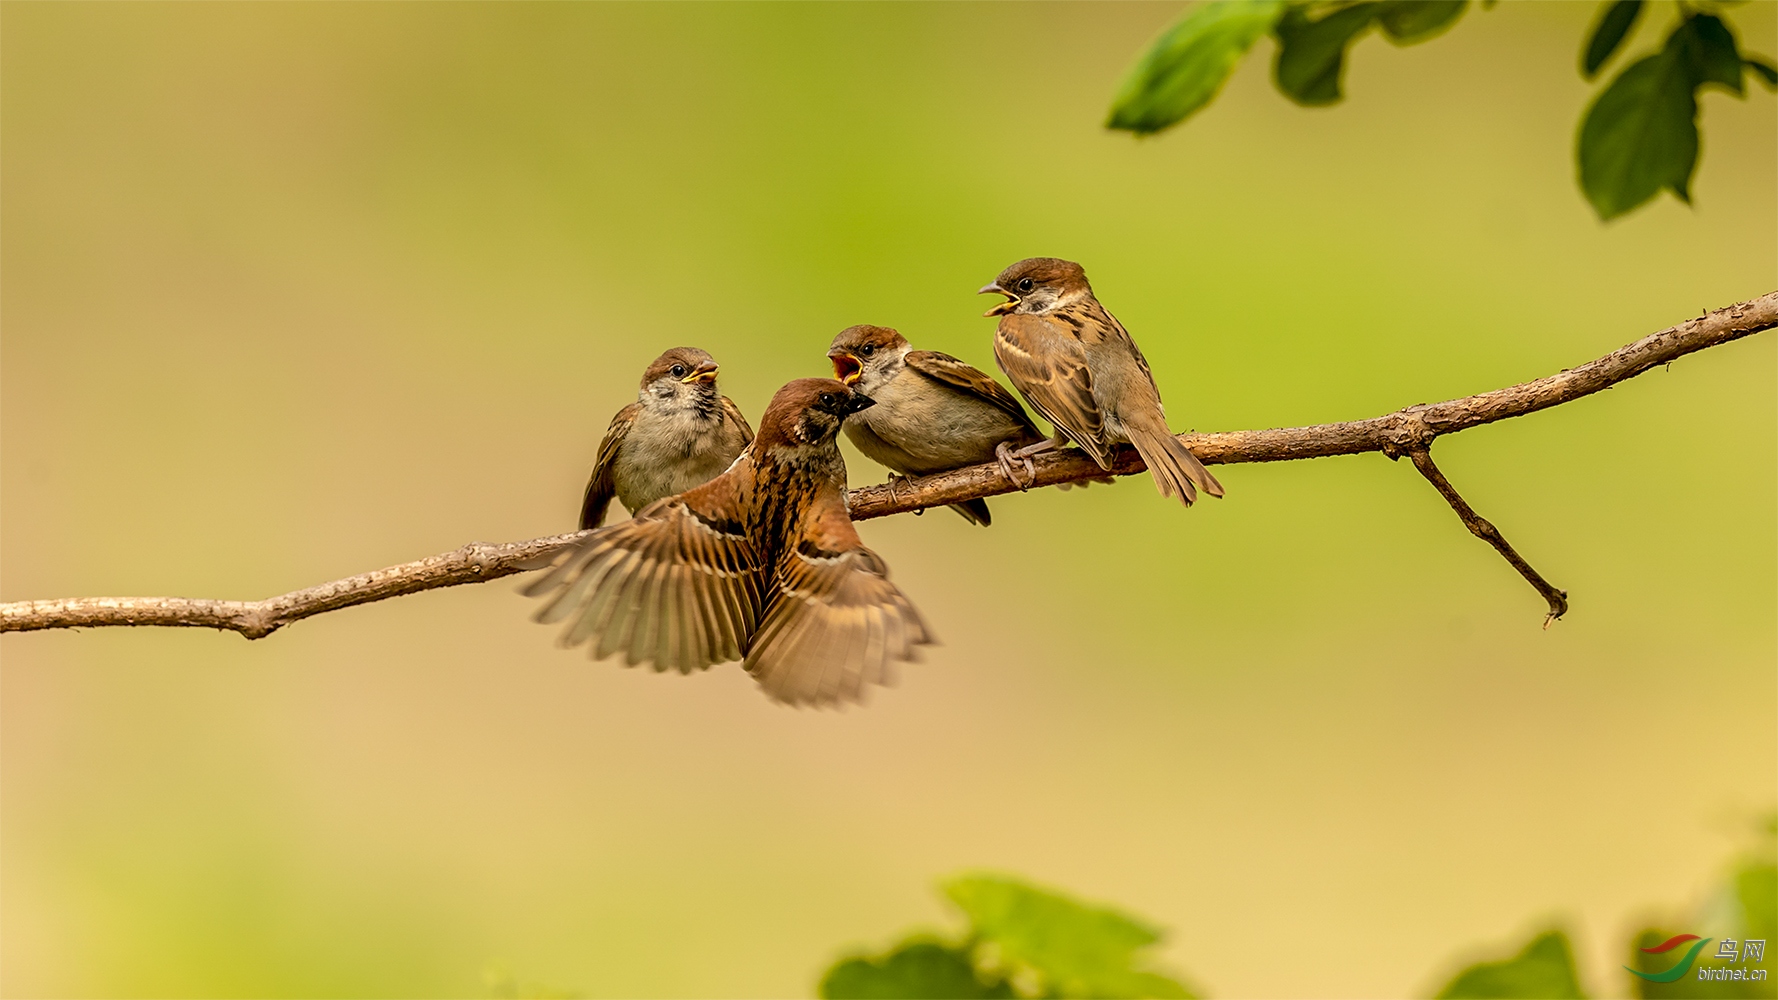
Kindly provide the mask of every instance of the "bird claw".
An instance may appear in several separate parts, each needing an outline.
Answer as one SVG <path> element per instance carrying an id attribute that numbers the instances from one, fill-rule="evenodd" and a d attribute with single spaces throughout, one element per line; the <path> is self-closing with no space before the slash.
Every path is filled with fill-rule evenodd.
<path id="1" fill-rule="evenodd" d="M 1029 456 L 1013 454 L 1007 442 L 1002 442 L 996 446 L 995 456 L 1001 470 L 1010 482 L 1021 491 L 1027 491 L 1035 482 L 1035 464 Z M 1012 461 L 1015 457 L 1023 464 L 1028 480 L 1022 484 L 1014 471 Z"/>
<path id="2" fill-rule="evenodd" d="M 905 481 L 907 477 L 903 477 L 892 471 L 888 475 L 887 484 L 891 503 L 897 502 L 896 487 L 898 481 Z"/>

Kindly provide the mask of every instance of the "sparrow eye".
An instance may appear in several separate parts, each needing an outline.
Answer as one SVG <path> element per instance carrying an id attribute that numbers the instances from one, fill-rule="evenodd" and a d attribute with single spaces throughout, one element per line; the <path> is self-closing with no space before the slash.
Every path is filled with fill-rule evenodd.
<path id="1" fill-rule="evenodd" d="M 1019 291 L 1028 293 L 1033 289 L 1034 285 L 1032 278 L 1027 277 L 1020 280 L 1017 284 Z"/>
<path id="2" fill-rule="evenodd" d="M 830 393 L 823 393 L 820 397 L 821 404 L 825 406 L 831 406 L 834 402 L 834 395 Z"/>
<path id="3" fill-rule="evenodd" d="M 864 345 L 860 351 L 861 354 L 868 357 L 874 353 L 874 345 Z"/>
<path id="4" fill-rule="evenodd" d="M 674 364 L 670 370 L 671 374 L 676 377 L 683 377 L 686 373 L 686 368 L 681 364 Z"/>

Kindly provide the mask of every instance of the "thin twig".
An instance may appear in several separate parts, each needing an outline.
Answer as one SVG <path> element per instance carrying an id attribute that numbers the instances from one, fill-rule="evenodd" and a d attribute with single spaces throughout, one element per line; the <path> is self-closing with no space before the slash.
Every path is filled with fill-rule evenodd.
<path id="1" fill-rule="evenodd" d="M 1526 383 L 1442 403 L 1416 405 L 1371 419 L 1303 427 L 1178 436 L 1206 464 L 1283 461 L 1371 452 L 1397 457 L 1425 452 L 1435 438 L 1486 423 L 1528 414 L 1594 393 L 1683 356 L 1778 326 L 1778 292 L 1773 292 L 1650 335 L 1587 364 Z M 95 626 L 190 626 L 230 630 L 258 639 L 289 623 L 319 613 L 431 589 L 487 581 L 527 570 L 581 534 L 573 533 L 498 545 L 475 543 L 451 552 L 255 602 L 162 598 L 86 598 L 0 603 L 0 632 Z M 852 491 L 848 499 L 855 521 L 915 511 L 1018 490 L 993 462 L 897 483 L 893 494 L 882 484 Z M 1036 487 L 1103 477 L 1106 473 L 1075 448 L 1036 456 Z M 1116 457 L 1112 474 L 1127 475 L 1145 471 L 1138 455 L 1126 447 Z M 1519 560 L 1514 563 L 1541 592 L 1559 594 Z M 1551 619 L 1560 614 L 1552 597 Z"/>
<path id="2" fill-rule="evenodd" d="M 1567 594 L 1551 584 L 1523 559 L 1492 523 L 1478 514 L 1457 491 L 1435 464 L 1428 450 L 1416 448 L 1408 453 L 1415 467 L 1440 493 L 1472 534 L 1492 545 L 1547 601 L 1549 608 L 1543 627 L 1547 629 L 1552 622 L 1561 618 L 1568 610 Z"/>

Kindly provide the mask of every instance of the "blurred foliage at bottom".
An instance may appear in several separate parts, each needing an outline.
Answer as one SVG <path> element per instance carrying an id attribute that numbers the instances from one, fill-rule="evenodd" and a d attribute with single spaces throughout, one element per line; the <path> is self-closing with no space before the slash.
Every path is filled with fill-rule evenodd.
<path id="1" fill-rule="evenodd" d="M 941 1000 L 945 998 L 1188 998 L 1203 994 L 1147 966 L 1140 953 L 1161 941 L 1161 930 L 1108 907 L 1090 905 L 1010 877 L 978 874 L 946 880 L 939 889 L 965 916 L 969 926 L 952 936 L 916 932 L 880 955 L 854 954 L 834 964 L 820 981 L 819 996 L 833 1000 Z M 1770 979 L 1766 946 L 1778 936 L 1778 813 L 1761 820 L 1756 843 L 1731 865 L 1726 878 L 1697 912 L 1644 929 L 1628 944 L 1627 986 L 1632 995 L 1645 998 L 1778 998 L 1778 986 Z M 1550 928 L 1535 934 L 1513 953 L 1463 966 L 1435 995 L 1440 1000 L 1460 998 L 1566 1000 L 1585 997 L 1569 937 L 1562 929 Z"/>
<path id="2" fill-rule="evenodd" d="M 1758 846 L 1742 857 L 1724 882 L 1684 924 L 1658 923 L 1639 932 L 1628 946 L 1628 970 L 1637 996 L 1645 998 L 1778 998 L 1778 984 L 1771 979 L 1767 950 L 1778 935 L 1778 817 L 1767 818 Z M 1681 935 L 1700 935 L 1699 939 L 1676 947 L 1663 947 Z"/>
<path id="3" fill-rule="evenodd" d="M 1453 1000 L 1457 998 L 1547 998 L 1551 1000 L 1574 1000 L 1586 996 L 1579 985 L 1570 942 L 1561 930 L 1550 930 L 1536 936 L 1516 955 L 1508 959 L 1477 963 L 1462 970 L 1437 995 L 1438 1000 Z"/>
<path id="4" fill-rule="evenodd" d="M 969 920 L 968 930 L 952 940 L 930 935 L 912 935 L 880 957 L 856 956 L 837 962 L 822 979 L 819 993 L 824 998 L 941 998 L 1022 997 L 1187 998 L 1196 995 L 1172 977 L 1141 967 L 1138 952 L 1159 942 L 1159 930 L 1113 909 L 1091 906 L 1008 877 L 971 874 L 942 883 L 941 891 Z"/>

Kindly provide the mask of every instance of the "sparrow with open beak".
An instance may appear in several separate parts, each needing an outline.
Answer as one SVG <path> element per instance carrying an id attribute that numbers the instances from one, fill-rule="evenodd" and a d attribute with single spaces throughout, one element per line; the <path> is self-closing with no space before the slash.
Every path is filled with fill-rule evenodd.
<path id="1" fill-rule="evenodd" d="M 997 293 L 1007 298 L 984 315 L 1000 317 L 994 345 L 997 363 L 1036 410 L 1056 427 L 1054 439 L 1016 451 L 1013 457 L 1024 457 L 1073 440 L 1103 468 L 1109 470 L 1115 444 L 1130 443 L 1138 450 L 1163 497 L 1176 495 L 1188 507 L 1200 490 L 1221 498 L 1224 488 L 1167 427 L 1160 396 L 1146 360 L 1125 328 L 1097 301 L 1080 264 L 1055 258 L 1030 258 L 1011 265 L 979 293 Z"/>
<path id="2" fill-rule="evenodd" d="M 1011 467 L 1010 452 L 1045 440 L 1016 398 L 990 376 L 948 354 L 915 350 L 895 329 L 859 324 L 838 333 L 827 352 L 838 379 L 876 400 L 876 405 L 845 420 L 845 434 L 865 455 L 903 476 L 927 475 L 997 459 L 1010 479 L 1017 483 Z M 984 527 L 992 522 L 986 501 L 978 498 L 950 506 L 968 520 Z"/>
<path id="3" fill-rule="evenodd" d="M 727 471 L 702 485 L 644 507 L 631 520 L 608 526 L 571 545 L 551 570 L 523 590 L 547 600 L 536 620 L 547 623 L 566 621 L 563 645 L 587 644 L 595 660 L 622 652 L 626 664 L 687 673 L 738 658 L 770 697 L 783 703 L 824 705 L 863 699 L 867 684 L 890 684 L 895 662 L 919 659 L 919 647 L 933 641 L 917 610 L 889 580 L 885 562 L 861 543 L 848 514 L 845 463 L 836 443 L 842 422 L 873 401 L 832 379 L 801 379 L 783 386 L 762 416 L 759 434 Z"/>
<path id="4" fill-rule="evenodd" d="M 632 513 L 662 497 L 677 494 L 708 481 L 725 471 L 753 438 L 752 430 L 736 405 L 716 390 L 719 366 L 706 351 L 681 346 L 665 352 L 644 371 L 637 401 L 623 408 L 614 417 L 601 444 L 584 496 L 579 525 L 582 530 L 600 526 L 613 495 Z"/>

